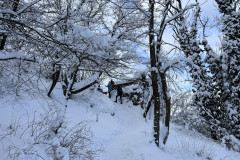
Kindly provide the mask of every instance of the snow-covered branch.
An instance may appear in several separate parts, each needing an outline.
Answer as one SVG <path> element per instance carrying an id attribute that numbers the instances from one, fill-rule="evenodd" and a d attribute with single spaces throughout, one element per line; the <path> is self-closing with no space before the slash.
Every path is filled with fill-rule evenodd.
<path id="1" fill-rule="evenodd" d="M 31 62 L 37 62 L 36 59 L 37 58 L 35 58 L 31 55 L 27 55 L 22 52 L 18 51 L 18 52 L 11 53 L 4 51 L 0 51 L 0 61 L 4 61 L 17 59 Z"/>
<path id="2" fill-rule="evenodd" d="M 199 68 L 199 66 L 195 64 L 194 63 L 192 59 L 193 58 L 179 57 L 181 56 L 177 57 L 170 61 L 166 63 L 162 66 L 160 71 L 163 73 L 167 71 L 168 69 L 174 67 L 178 67 L 175 65 L 180 64 L 182 63 L 180 62 L 184 62 L 189 65 L 190 65 L 191 68 L 195 68 L 197 71 Z"/>
<path id="3" fill-rule="evenodd" d="M 97 83 L 99 78 L 100 77 L 102 73 L 97 73 L 92 76 L 83 81 L 78 84 L 76 84 L 76 87 L 81 88 L 76 90 L 71 91 L 72 94 L 76 94 L 81 92 L 87 89 Z"/>

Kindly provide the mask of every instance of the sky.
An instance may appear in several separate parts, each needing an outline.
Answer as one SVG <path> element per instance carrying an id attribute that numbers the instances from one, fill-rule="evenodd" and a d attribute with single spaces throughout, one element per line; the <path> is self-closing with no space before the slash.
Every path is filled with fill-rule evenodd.
<path id="1" fill-rule="evenodd" d="M 210 30 L 210 28 L 206 30 L 206 35 L 208 36 L 207 38 L 210 45 L 215 49 L 217 48 L 217 44 L 221 43 L 220 42 L 219 39 L 220 31 L 219 33 L 219 28 L 216 21 L 216 18 L 220 16 L 220 14 L 218 10 L 217 5 L 215 1 L 216 0 L 200 0 L 200 4 L 202 4 L 201 9 L 202 7 L 202 14 L 201 12 L 202 17 L 208 17 L 209 19 L 209 24 L 212 28 Z"/>

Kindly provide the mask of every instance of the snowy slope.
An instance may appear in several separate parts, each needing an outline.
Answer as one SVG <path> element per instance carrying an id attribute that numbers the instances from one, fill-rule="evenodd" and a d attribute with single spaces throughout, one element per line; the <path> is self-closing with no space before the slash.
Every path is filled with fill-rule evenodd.
<path id="1" fill-rule="evenodd" d="M 235 152 L 226 150 L 218 144 L 195 133 L 181 127 L 173 125 L 171 127 L 169 139 L 166 146 L 162 146 L 160 149 L 155 146 L 153 139 L 152 128 L 153 124 L 152 120 L 145 120 L 142 116 L 143 110 L 139 107 L 130 105 L 132 103 L 126 103 L 126 100 L 123 100 L 123 104 L 115 103 L 114 101 L 115 95 L 110 100 L 108 96 L 94 90 L 87 90 L 80 94 L 73 96 L 71 100 L 68 101 L 68 105 L 66 119 L 69 125 L 73 126 L 82 121 L 86 122 L 91 128 L 94 135 L 93 140 L 95 149 L 102 150 L 96 159 L 103 160 L 157 160 L 161 159 L 166 160 L 188 160 L 195 159 L 200 160 L 204 159 L 221 160 L 239 160 L 240 154 Z M 59 86 L 59 89 L 54 90 L 52 99 L 43 96 L 39 96 L 34 98 L 30 96 L 24 96 L 16 102 L 12 100 L 9 101 L 10 97 L 3 97 L 0 101 L 0 134 L 16 121 L 23 125 L 30 119 L 35 116 L 38 117 L 40 113 L 44 113 L 47 109 L 49 105 L 54 106 L 64 105 L 64 98 Z M 8 144 L 4 141 L 0 141 L 0 160 L 10 159 L 7 155 L 6 149 Z M 28 142 L 12 142 L 20 146 L 24 145 Z M 13 139 L 8 141 L 14 141 L 14 136 Z"/>

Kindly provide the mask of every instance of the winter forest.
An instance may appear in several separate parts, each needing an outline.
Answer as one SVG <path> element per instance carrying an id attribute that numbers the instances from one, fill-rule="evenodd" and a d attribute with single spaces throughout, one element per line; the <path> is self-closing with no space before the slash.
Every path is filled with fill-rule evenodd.
<path id="1" fill-rule="evenodd" d="M 0 160 L 240 160 L 240 0 L 0 0 Z"/>

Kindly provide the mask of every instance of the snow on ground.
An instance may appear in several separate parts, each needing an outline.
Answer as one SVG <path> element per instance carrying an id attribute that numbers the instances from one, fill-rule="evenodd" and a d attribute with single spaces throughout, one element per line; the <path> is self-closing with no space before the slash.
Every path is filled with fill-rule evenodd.
<path id="1" fill-rule="evenodd" d="M 115 92 L 110 100 L 108 96 L 94 90 L 88 90 L 73 96 L 68 102 L 66 120 L 68 124 L 73 126 L 81 121 L 85 121 L 91 128 L 94 134 L 93 140 L 95 149 L 103 150 L 96 159 L 101 160 L 157 160 L 161 159 L 166 160 L 201 160 L 205 159 L 214 160 L 239 160 L 240 154 L 226 149 L 217 143 L 198 134 L 178 126 L 172 124 L 171 126 L 169 138 L 166 146 L 161 146 L 159 150 L 154 143 L 153 136 L 153 124 L 152 120 L 142 118 L 142 109 L 129 103 L 123 98 L 123 104 L 117 103 L 114 102 L 116 93 Z M 52 99 L 44 98 L 40 96 L 34 98 L 30 96 L 24 96 L 16 102 L 7 97 L 3 97 L 0 100 L 0 133 L 16 121 L 22 124 L 27 123 L 31 118 L 47 111 L 47 105 L 63 105 L 65 101 L 59 86 L 53 93 Z M 6 160 L 6 146 L 8 145 L 0 141 L 0 160 Z M 17 144 L 21 145 L 24 143 L 22 142 Z"/>

